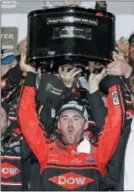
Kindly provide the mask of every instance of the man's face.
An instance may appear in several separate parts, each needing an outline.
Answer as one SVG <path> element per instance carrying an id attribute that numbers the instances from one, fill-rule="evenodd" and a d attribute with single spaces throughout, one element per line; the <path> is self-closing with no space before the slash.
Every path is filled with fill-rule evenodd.
<path id="1" fill-rule="evenodd" d="M 134 43 L 132 43 L 129 47 L 129 61 L 130 65 L 134 67 Z"/>
<path id="2" fill-rule="evenodd" d="M 58 123 L 58 127 L 61 131 L 63 137 L 62 138 L 65 144 L 70 145 L 76 144 L 79 143 L 79 142 L 83 136 L 85 128 L 86 130 L 88 126 L 88 122 L 86 121 L 85 120 L 79 113 L 80 112 L 78 112 L 74 110 L 65 110 L 67 111 L 63 111 L 60 116 L 59 119 Z"/>
<path id="3" fill-rule="evenodd" d="M 11 67 L 10 65 L 1 65 L 1 77 L 7 73 L 9 69 L 10 71 Z"/>
<path id="4" fill-rule="evenodd" d="M 5 75 L 10 69 L 15 67 L 17 64 L 17 60 L 15 58 L 12 62 L 6 65 L 2 65 L 0 66 L 1 68 L 1 77 Z"/>
<path id="5" fill-rule="evenodd" d="M 9 122 L 6 110 L 5 109 L 1 107 L 0 110 L 1 117 L 0 120 L 1 133 L 1 137 L 4 136 L 5 133 L 9 125 Z"/>

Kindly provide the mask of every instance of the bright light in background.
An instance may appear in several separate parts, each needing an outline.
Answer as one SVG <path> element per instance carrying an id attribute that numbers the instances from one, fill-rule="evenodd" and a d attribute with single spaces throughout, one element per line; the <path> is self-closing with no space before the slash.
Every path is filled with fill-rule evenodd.
<path id="1" fill-rule="evenodd" d="M 2 27 L 11 27 L 13 26 L 18 27 L 19 33 L 18 32 L 19 40 L 20 41 L 25 38 L 27 31 L 27 16 L 28 12 L 33 10 L 42 8 L 44 4 L 44 0 L 20 0 L 16 1 L 8 0 L 2 0 L 1 5 L 6 6 L 1 8 L 8 8 L 2 10 L 1 19 L 1 23 Z M 133 26 L 134 20 L 134 0 L 130 0 L 126 3 L 125 0 L 119 0 L 122 2 L 120 2 L 116 0 L 107 0 L 108 8 L 108 12 L 113 12 L 116 16 L 116 39 L 118 39 L 122 36 L 129 37 L 129 36 L 134 30 L 134 24 Z M 93 8 L 95 7 L 95 0 L 86 0 L 88 1 L 81 0 L 80 2 L 80 6 L 82 7 Z M 46 0 L 46 2 L 50 2 L 46 5 L 49 6 L 56 6 L 61 4 L 61 1 L 57 0 L 58 1 L 50 0 Z"/>
<path id="2" fill-rule="evenodd" d="M 17 4 L 17 1 L 2 1 L 1 8 L 6 8 L 11 9 L 12 8 L 16 8 Z"/>
<path id="3" fill-rule="evenodd" d="M 96 2 L 94 1 L 87 2 L 89 1 L 86 2 L 82 1 L 80 3 L 81 8 L 82 7 L 89 8 L 93 8 L 94 10 Z"/>
<path id="4" fill-rule="evenodd" d="M 59 6 L 75 5 L 82 7 L 89 8 L 93 8 L 94 10 L 96 1 L 81 1 L 83 0 L 79 1 L 74 0 L 76 1 L 71 1 L 67 0 L 69 1 L 56 1 L 58 2 L 54 1 L 44 1 L 45 8 L 46 7 L 50 7 L 48 8 Z"/>

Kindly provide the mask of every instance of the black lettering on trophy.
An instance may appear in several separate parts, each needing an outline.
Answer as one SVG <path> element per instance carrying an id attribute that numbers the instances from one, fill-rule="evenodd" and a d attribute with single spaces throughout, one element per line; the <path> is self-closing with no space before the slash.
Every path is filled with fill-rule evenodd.
<path id="1" fill-rule="evenodd" d="M 84 24 L 96 26 L 98 25 L 98 20 L 96 19 L 91 19 L 78 17 L 70 16 L 65 16 L 63 17 L 49 18 L 47 18 L 47 25 L 53 24 L 64 23 L 71 23 Z"/>

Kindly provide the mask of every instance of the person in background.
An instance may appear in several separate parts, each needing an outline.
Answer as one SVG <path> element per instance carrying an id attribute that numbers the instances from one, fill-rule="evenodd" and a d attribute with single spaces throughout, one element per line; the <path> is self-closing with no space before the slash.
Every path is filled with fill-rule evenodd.
<path id="1" fill-rule="evenodd" d="M 12 53 L 10 53 L 6 50 L 2 50 L 1 67 L 1 72 L 2 70 L 1 77 L 1 101 L 4 102 L 8 103 L 10 107 L 9 114 L 10 123 L 10 127 L 14 129 L 15 131 L 16 127 L 18 132 L 18 127 L 17 123 L 16 114 L 17 100 L 18 88 L 21 76 L 21 71 L 17 60 L 14 54 Z"/>
<path id="2" fill-rule="evenodd" d="M 102 183 L 102 189 L 100 190 L 108 190 L 123 191 L 124 189 L 124 174 L 125 158 L 125 154 L 126 148 L 129 138 L 129 136 L 131 132 L 131 124 L 134 112 L 134 109 L 132 105 L 133 95 L 132 93 L 131 95 L 132 88 L 134 84 L 134 79 L 133 81 L 134 75 L 134 34 L 131 34 L 129 40 L 129 45 L 128 54 L 128 59 L 125 59 L 124 55 L 122 54 L 118 54 L 114 53 L 114 62 L 110 63 L 107 68 L 107 74 L 121 76 L 127 85 L 126 86 L 124 90 L 126 97 L 125 95 L 126 104 L 128 109 L 126 113 L 126 118 L 124 126 L 120 140 L 118 146 L 114 155 L 110 161 L 107 168 L 107 176 L 104 177 Z M 122 43 L 122 49 L 123 47 L 126 53 L 126 44 Z M 128 99 L 128 97 L 131 93 L 130 99 Z M 111 186 L 110 183 L 114 183 Z M 128 84 L 129 90 L 127 87 Z"/>
<path id="3" fill-rule="evenodd" d="M 133 32 L 130 36 L 128 42 L 129 40 L 129 52 L 128 59 L 129 59 L 129 63 L 134 69 L 134 34 Z"/>
<path id="4" fill-rule="evenodd" d="M 1 140 L 5 139 L 4 138 L 4 136 L 10 124 L 10 122 L 8 118 L 9 106 L 5 103 L 2 102 L 1 105 L 1 119 L 0 117 L 1 123 L 0 122 L 1 128 Z"/>
<path id="5" fill-rule="evenodd" d="M 11 53 L 6 50 L 2 50 L 1 53 L 2 57 L 1 58 L 1 93 L 2 101 L 7 102 L 8 102 L 8 98 L 12 96 L 11 95 L 16 91 L 16 86 L 18 83 L 18 82 L 20 79 L 21 72 L 19 67 L 18 62 L 15 55 L 13 54 L 15 53 Z"/>
<path id="6" fill-rule="evenodd" d="M 4 65 L 10 61 L 10 62 L 15 60 L 15 64 L 17 65 L 11 65 L 13 67 L 7 67 L 5 68 L 9 70 L 4 70 L 1 79 L 1 101 L 5 103 L 8 103 L 9 109 L 8 117 L 10 121 L 10 129 L 7 130 L 8 134 L 10 135 L 14 135 L 20 144 L 21 154 L 21 159 L 20 159 L 22 166 L 22 171 L 21 175 L 22 179 L 23 187 L 24 190 L 28 190 L 28 183 L 26 178 L 28 177 L 28 173 L 30 173 L 26 171 L 26 175 L 25 172 L 25 170 L 27 170 L 29 166 L 31 164 L 24 163 L 28 161 L 27 160 L 29 155 L 29 148 L 24 141 L 23 137 L 22 136 L 21 131 L 18 124 L 16 111 L 18 103 L 18 99 L 20 94 L 21 89 L 23 80 L 23 74 L 19 64 L 20 58 L 19 59 L 20 56 L 15 57 L 15 55 L 11 54 L 10 58 L 9 55 L 4 51 L 2 51 L 3 56 L 1 61 Z M 9 66 L 10 64 L 10 63 L 8 64 Z M 26 183 L 25 181 L 26 179 Z"/>
<path id="7" fill-rule="evenodd" d="M 21 168 L 21 158 L 20 147 L 20 143 L 14 134 L 8 134 L 8 129 L 10 129 L 10 121 L 8 115 L 9 111 L 9 107 L 8 104 L 2 102 L 1 105 L 0 111 L 1 115 L 0 121 L 1 133 L 1 190 L 4 191 L 20 191 L 24 188 L 22 187 Z"/>
<path id="8" fill-rule="evenodd" d="M 124 188 L 125 191 L 134 191 L 134 184 L 133 180 L 134 176 L 133 166 L 134 158 L 134 114 L 133 117 L 131 125 L 131 129 L 127 144 L 125 154 L 125 159 L 124 168 L 122 172 L 123 172 Z M 133 104 L 134 107 L 134 80 L 133 78 L 132 82 L 133 80 L 131 88 L 131 93 Z"/>
<path id="9" fill-rule="evenodd" d="M 1 77 L 3 77 L 10 69 L 15 67 L 17 65 L 17 61 L 15 56 L 14 53 L 10 52 L 9 52 L 6 50 L 1 50 Z"/>
<path id="10" fill-rule="evenodd" d="M 107 74 L 112 75 L 117 75 L 122 76 L 126 79 L 125 80 L 129 82 L 129 81 L 132 76 L 134 76 L 134 33 L 132 33 L 129 38 L 128 43 L 129 43 L 128 50 L 128 56 L 127 60 L 123 54 L 120 54 L 114 53 L 114 61 L 107 66 Z M 123 44 L 122 42 L 122 50 L 123 48 L 126 53 L 126 45 L 125 43 Z"/>

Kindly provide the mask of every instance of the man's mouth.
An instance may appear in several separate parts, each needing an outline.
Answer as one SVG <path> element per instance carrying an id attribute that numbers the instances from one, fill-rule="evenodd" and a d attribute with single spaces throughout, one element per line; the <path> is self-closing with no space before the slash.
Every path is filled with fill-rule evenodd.
<path id="1" fill-rule="evenodd" d="M 73 128 L 68 128 L 67 132 L 68 130 L 68 134 L 72 134 L 74 132 Z"/>

